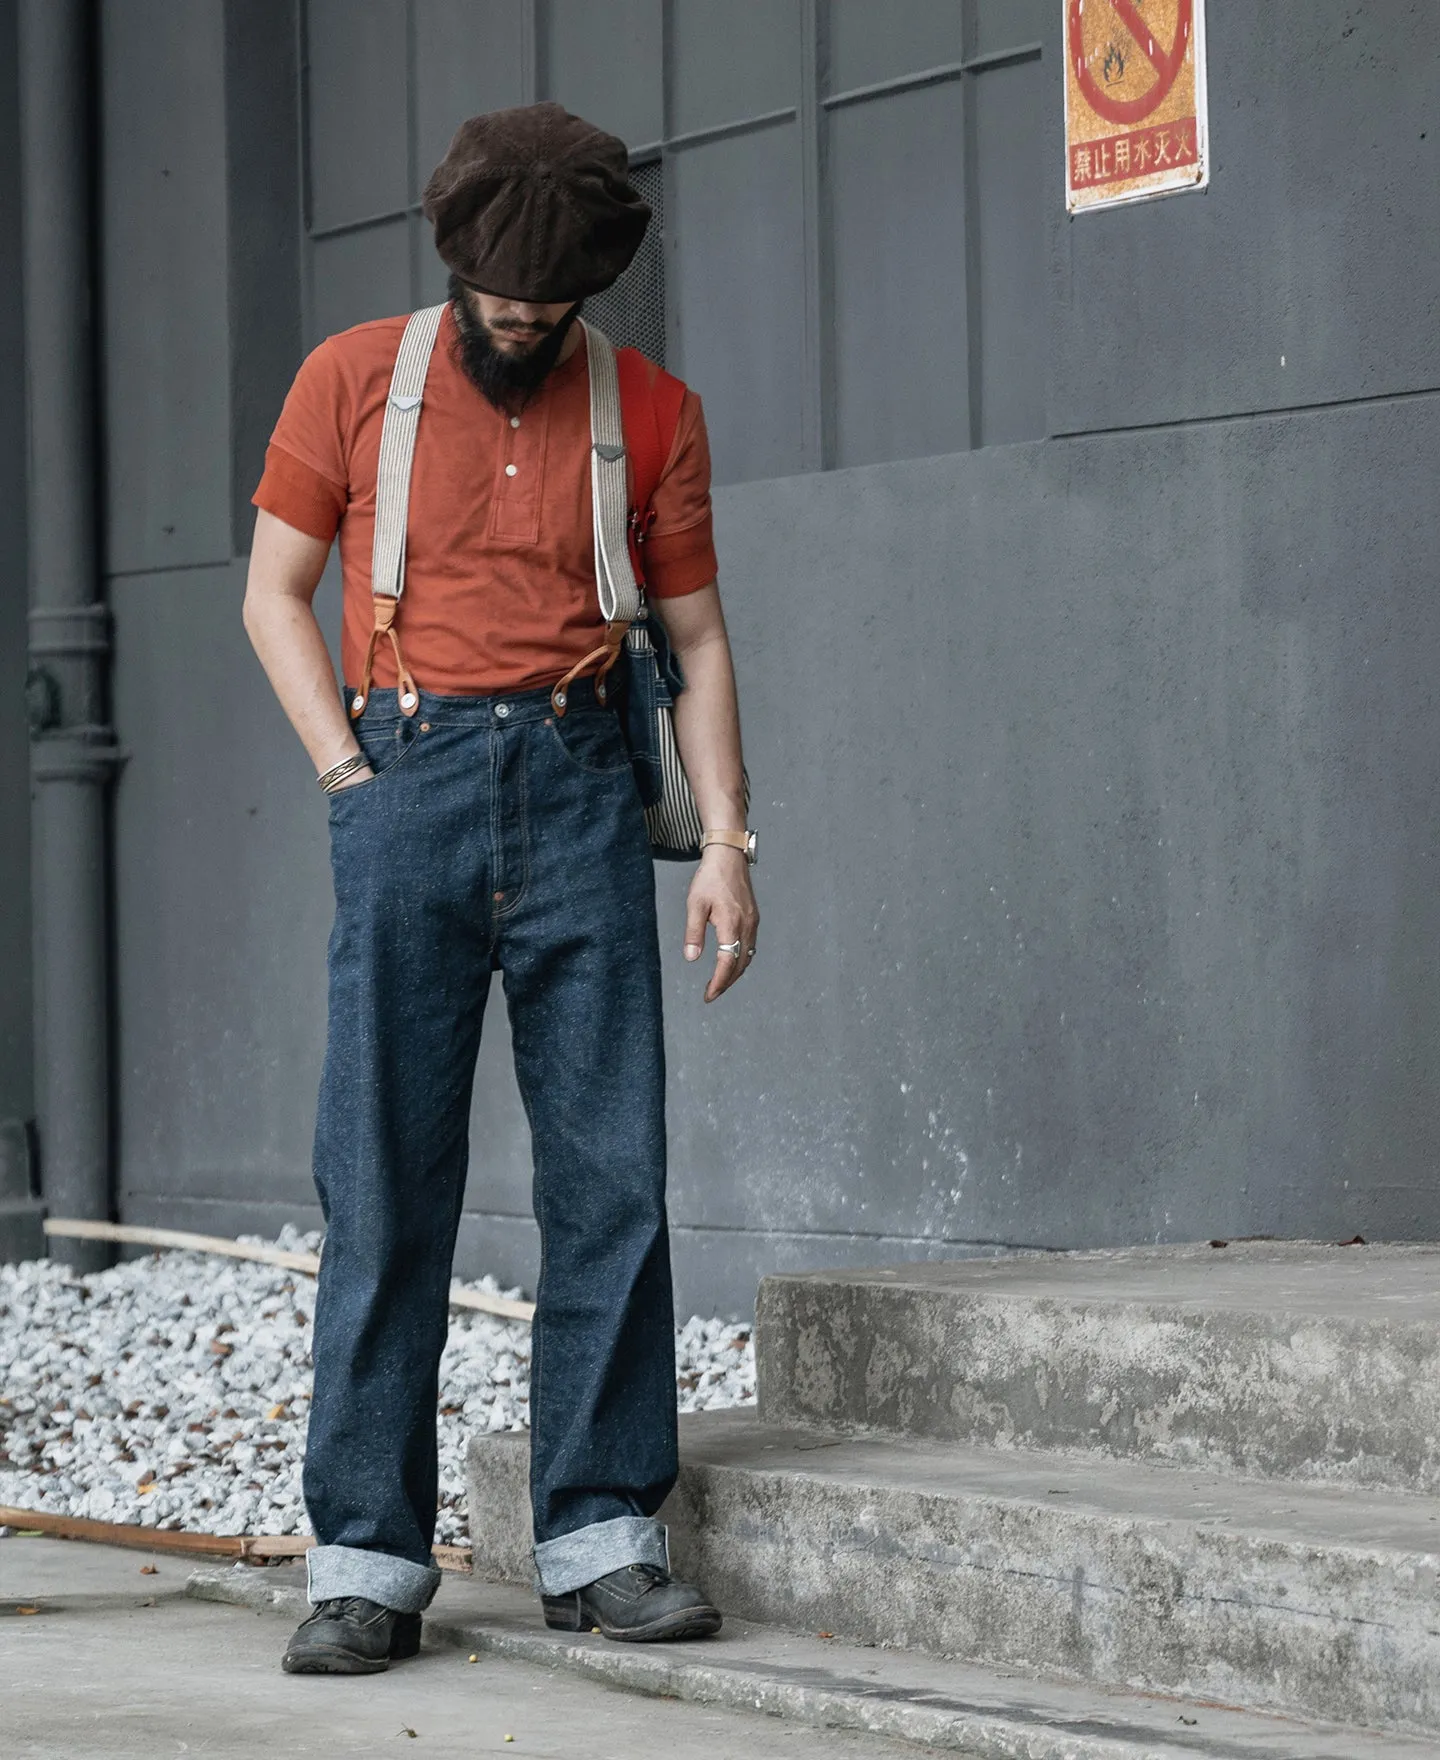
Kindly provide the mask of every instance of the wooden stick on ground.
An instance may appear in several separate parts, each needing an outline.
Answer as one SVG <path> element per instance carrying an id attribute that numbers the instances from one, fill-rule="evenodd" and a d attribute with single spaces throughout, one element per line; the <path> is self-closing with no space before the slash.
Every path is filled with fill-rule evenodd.
<path id="1" fill-rule="evenodd" d="M 317 1255 L 181 1231 L 86 1220 L 49 1218 L 42 1223 L 46 1235 L 71 1238 L 94 1239 L 162 1248 L 203 1252 L 263 1263 L 316 1276 L 320 1261 Z M 452 1306 L 530 1322 L 534 1314 L 534 1304 L 452 1286 L 448 1297 Z"/>
<path id="2" fill-rule="evenodd" d="M 0 1525 L 43 1534 L 51 1537 L 153 1551 L 232 1558 L 245 1561 L 301 1556 L 316 1543 L 311 1536 L 296 1535 L 276 1536 L 215 1535 L 106 1522 L 0 1505 Z M 438 1546 L 432 1550 L 435 1562 L 440 1569 L 468 1573 L 470 1569 L 469 1548 Z"/>

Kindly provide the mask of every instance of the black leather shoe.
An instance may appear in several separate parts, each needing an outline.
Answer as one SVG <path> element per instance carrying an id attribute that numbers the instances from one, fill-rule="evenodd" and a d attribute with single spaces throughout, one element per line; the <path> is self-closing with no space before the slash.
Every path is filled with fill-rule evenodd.
<path id="1" fill-rule="evenodd" d="M 365 1674 L 386 1671 L 391 1661 L 413 1657 L 420 1650 L 421 1614 L 399 1612 L 362 1597 L 347 1597 L 323 1600 L 297 1629 L 282 1660 L 283 1671 L 294 1674 Z"/>
<path id="2" fill-rule="evenodd" d="M 546 1625 L 556 1630 L 585 1631 L 597 1628 L 607 1638 L 622 1641 L 667 1641 L 711 1635 L 721 1629 L 722 1616 L 697 1587 L 676 1581 L 668 1572 L 650 1564 L 633 1564 L 603 1576 L 583 1588 L 559 1596 L 541 1595 Z"/>

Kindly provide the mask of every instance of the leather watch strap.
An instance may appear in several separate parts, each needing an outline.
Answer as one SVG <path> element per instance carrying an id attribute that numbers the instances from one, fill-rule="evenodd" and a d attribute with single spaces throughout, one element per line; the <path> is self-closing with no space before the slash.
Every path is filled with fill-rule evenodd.
<path id="1" fill-rule="evenodd" d="M 701 849 L 717 844 L 736 849 L 747 854 L 750 846 L 750 833 L 746 831 L 720 830 L 706 830 L 702 836 Z"/>

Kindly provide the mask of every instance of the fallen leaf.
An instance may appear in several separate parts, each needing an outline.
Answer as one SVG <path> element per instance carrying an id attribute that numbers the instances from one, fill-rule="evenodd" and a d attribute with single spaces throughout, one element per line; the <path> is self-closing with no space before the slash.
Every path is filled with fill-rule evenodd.
<path id="1" fill-rule="evenodd" d="M 276 1420 L 282 1418 L 286 1413 L 286 1408 L 284 1403 L 276 1403 L 269 1411 L 267 1415 L 269 1420 Z"/>
<path id="2" fill-rule="evenodd" d="M 155 1491 L 157 1487 L 157 1482 L 153 1480 L 137 1485 L 137 1494 L 143 1496 L 147 1495 Z"/>
<path id="3" fill-rule="evenodd" d="M 158 1567 L 153 1564 L 148 1564 L 140 1568 L 140 1574 L 149 1575 L 153 1575 L 158 1574 Z"/>
<path id="4" fill-rule="evenodd" d="M 820 1639 L 832 1639 L 834 1636 L 833 1632 L 827 1631 L 822 1631 L 817 1634 Z"/>
<path id="5" fill-rule="evenodd" d="M 18 1605 L 15 1610 L 18 1615 L 36 1615 L 39 1611 L 38 1606 L 28 1605 Z"/>

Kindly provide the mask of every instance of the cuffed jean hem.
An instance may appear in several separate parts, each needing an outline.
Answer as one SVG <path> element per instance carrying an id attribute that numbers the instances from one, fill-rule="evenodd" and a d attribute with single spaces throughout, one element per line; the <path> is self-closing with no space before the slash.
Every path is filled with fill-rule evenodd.
<path id="1" fill-rule="evenodd" d="M 541 1592 L 548 1595 L 565 1594 L 586 1586 L 600 1577 L 633 1564 L 649 1564 L 668 1570 L 667 1530 L 663 1524 L 651 1518 L 625 1516 L 593 1524 L 535 1546 L 533 1555 Z"/>
<path id="2" fill-rule="evenodd" d="M 307 1554 L 308 1598 L 312 1606 L 329 1599 L 357 1596 L 368 1599 L 397 1612 L 414 1613 L 423 1611 L 432 1600 L 441 1579 L 440 1569 L 418 1565 L 403 1558 L 375 1551 L 334 1545 L 313 1547 Z"/>

